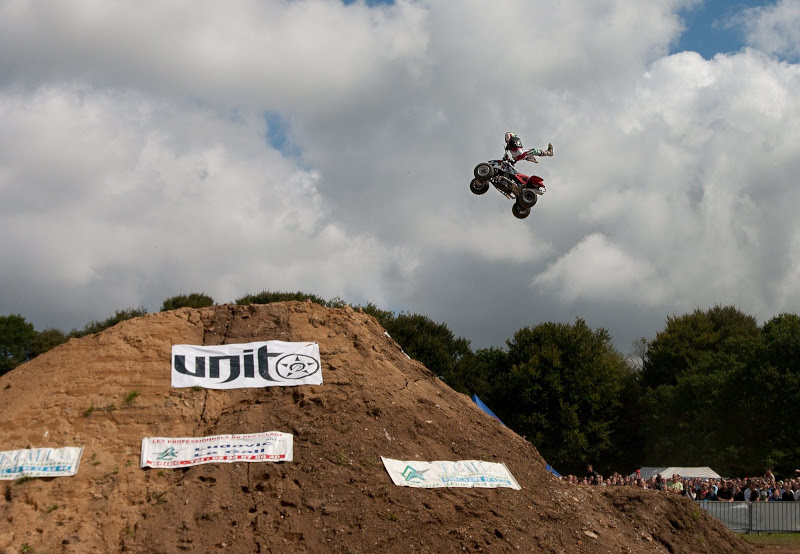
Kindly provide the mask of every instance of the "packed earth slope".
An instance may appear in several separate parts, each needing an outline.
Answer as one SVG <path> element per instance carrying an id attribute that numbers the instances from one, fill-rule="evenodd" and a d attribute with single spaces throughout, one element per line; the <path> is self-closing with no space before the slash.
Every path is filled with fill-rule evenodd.
<path id="1" fill-rule="evenodd" d="M 750 552 L 750 547 L 684 498 L 624 487 L 612 489 L 583 487 L 563 483 L 546 471 L 543 459 L 529 442 L 484 414 L 465 396 L 455 392 L 419 363 L 409 359 L 372 317 L 349 308 L 331 309 L 311 303 L 291 302 L 250 306 L 224 305 L 196 310 L 186 308 L 125 321 L 98 334 L 72 340 L 0 377 L 0 450 L 47 447 L 86 446 L 76 476 L 0 482 L 5 497 L 0 502 L 0 552 L 312 552 L 370 553 L 381 552 Z M 230 390 L 172 389 L 170 378 L 171 347 L 175 344 L 218 345 L 267 340 L 319 342 L 324 385 Z M 139 469 L 140 446 L 143 437 L 183 437 L 280 431 L 294 434 L 294 462 L 209 464 L 176 470 Z M 402 460 L 479 460 L 505 463 L 523 489 L 423 489 L 395 486 L 381 463 L 381 456 Z"/>

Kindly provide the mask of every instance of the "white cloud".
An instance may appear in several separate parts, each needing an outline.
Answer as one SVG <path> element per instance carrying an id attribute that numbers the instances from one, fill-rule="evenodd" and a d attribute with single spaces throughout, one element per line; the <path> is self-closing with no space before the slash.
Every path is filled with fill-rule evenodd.
<path id="1" fill-rule="evenodd" d="M 800 0 L 779 0 L 774 4 L 765 6 L 746 9 L 732 19 L 729 24 L 742 26 L 745 30 L 747 43 L 751 46 L 769 54 L 773 54 L 797 61 L 800 57 Z"/>
<path id="2" fill-rule="evenodd" d="M 331 296 L 345 292 L 383 299 L 392 280 L 411 277 L 410 270 L 396 273 L 396 265 L 414 268 L 414 249 L 384 246 L 367 236 L 344 231 L 319 199 L 319 174 L 299 168 L 265 145 L 263 118 L 246 113 L 232 119 L 198 107 L 182 106 L 134 93 L 70 85 L 43 87 L 32 93 L 0 93 L 0 214 L 0 234 L 16 239 L 2 242 L 0 257 L 10 261 L 3 270 L 3 305 L 10 309 L 31 314 L 39 298 L 59 306 L 63 312 L 88 315 L 99 308 L 108 312 L 124 306 L 163 300 L 165 292 L 198 288 L 222 301 L 265 288 L 294 290 L 305 287 Z M 49 321 L 65 326 L 64 316 Z"/>
<path id="3" fill-rule="evenodd" d="M 279 106 L 283 109 L 305 109 L 320 116 L 359 96 L 366 98 L 382 92 L 388 72 L 411 71 L 426 49 L 425 10 L 415 3 L 401 0 L 394 6 L 371 10 L 361 3 L 345 6 L 337 0 L 268 1 L 248 0 L 222 5 L 211 0 L 187 2 L 146 0 L 133 4 L 95 0 L 55 0 L 46 4 L 7 1 L 0 5 L 0 50 L 17 54 L 0 58 L 0 74 L 25 82 L 42 79 L 79 79 L 118 86 L 144 87 L 164 93 L 196 96 L 208 101 L 254 107 Z"/>
<path id="4" fill-rule="evenodd" d="M 401 1 L 389 7 L 345 6 L 337 0 L 210 2 L 150 1 L 134 5 L 87 0 L 59 0 L 47 4 L 0 0 L 0 63 L 0 232 L 26 231 L 0 245 L 0 255 L 15 262 L 0 269 L 0 313 L 19 312 L 42 324 L 77 326 L 129 305 L 156 307 L 169 295 L 200 289 L 222 302 L 267 288 L 297 290 L 418 311 L 444 320 L 480 344 L 500 344 L 518 328 L 542 320 L 571 320 L 587 307 L 595 309 L 593 323 L 622 330 L 645 311 L 654 331 L 670 313 L 729 302 L 761 318 L 800 308 L 791 287 L 796 282 L 800 159 L 800 68 L 772 56 L 778 50 L 753 38 L 750 49 L 706 60 L 690 52 L 665 56 L 683 28 L 678 12 L 691 0 L 556 2 Z M 519 168 L 543 176 L 548 189 L 526 221 L 512 218 L 511 203 L 493 190 L 478 198 L 467 191 L 475 164 L 502 154 L 502 136 L 507 129 L 520 133 L 527 147 L 555 144 L 555 156 Z M 285 123 L 291 160 L 267 145 L 264 113 L 278 114 Z M 774 12 L 797 4 L 780 2 Z M 768 9 L 752 20 L 767 21 Z"/>
<path id="5" fill-rule="evenodd" d="M 578 226 L 573 224 L 568 237 L 554 248 L 562 256 L 534 282 L 557 291 L 566 301 L 608 302 L 611 288 L 618 305 L 654 304 L 668 314 L 701 306 L 732 303 L 762 319 L 798 307 L 774 285 L 787 279 L 797 267 L 789 240 L 800 228 L 791 208 L 800 198 L 795 176 L 800 164 L 794 153 L 800 145 L 800 104 L 794 92 L 800 84 L 800 68 L 776 61 L 754 50 L 707 60 L 689 52 L 658 59 L 607 116 L 615 124 L 604 128 L 590 121 L 568 143 L 580 149 L 579 162 L 567 170 L 574 189 L 559 208 L 576 210 Z M 613 247 L 608 259 L 622 268 L 622 275 L 640 275 L 646 286 L 601 276 L 597 260 L 589 254 L 585 237 L 595 237 L 592 244 L 603 253 L 610 245 L 599 243 L 593 230 L 600 230 Z M 588 281 L 574 277 L 582 274 L 594 276 Z"/>
<path id="6" fill-rule="evenodd" d="M 623 294 L 645 304 L 658 304 L 664 300 L 664 294 L 659 288 L 659 283 L 654 270 L 646 261 L 640 260 L 628 253 L 599 233 L 594 233 L 586 237 L 582 241 L 533 279 L 532 283 L 533 287 L 542 287 L 548 292 L 553 291 L 566 301 L 571 302 L 589 297 L 594 300 L 608 302 Z"/>

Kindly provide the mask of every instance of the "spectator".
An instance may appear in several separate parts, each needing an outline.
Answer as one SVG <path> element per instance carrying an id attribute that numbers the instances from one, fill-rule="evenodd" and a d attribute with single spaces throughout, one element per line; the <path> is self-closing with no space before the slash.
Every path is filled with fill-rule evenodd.
<path id="1" fill-rule="evenodd" d="M 733 491 L 729 482 L 726 482 L 718 491 L 717 496 L 718 500 L 723 501 L 732 501 L 733 495 Z"/>
<path id="2" fill-rule="evenodd" d="M 753 490 L 754 485 L 750 479 L 747 479 L 744 491 L 743 492 L 744 501 L 750 501 Z"/>
<path id="3" fill-rule="evenodd" d="M 667 489 L 672 492 L 675 492 L 679 494 L 683 492 L 684 488 L 683 484 L 678 474 L 673 474 L 671 479 L 667 485 Z"/>
<path id="4" fill-rule="evenodd" d="M 591 464 L 587 464 L 587 473 L 585 477 L 566 475 L 562 479 L 578 485 L 617 486 L 633 486 L 643 489 L 662 490 L 682 495 L 697 501 L 755 502 L 770 501 L 800 501 L 800 477 L 780 481 L 775 479 L 770 470 L 762 477 L 753 477 L 726 479 L 719 479 L 683 478 L 677 474 L 668 479 L 659 474 L 644 480 L 639 471 L 628 477 L 615 472 L 606 478 L 596 472 Z"/>

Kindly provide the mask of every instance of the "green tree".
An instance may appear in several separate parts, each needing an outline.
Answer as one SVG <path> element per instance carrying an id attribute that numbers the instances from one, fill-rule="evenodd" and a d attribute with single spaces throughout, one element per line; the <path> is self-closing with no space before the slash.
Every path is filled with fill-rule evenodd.
<path id="1" fill-rule="evenodd" d="M 197 293 L 193 292 L 187 295 L 179 295 L 168 298 L 162 303 L 161 311 L 167 311 L 185 307 L 198 308 L 213 306 L 214 302 L 213 298 L 203 293 Z"/>
<path id="2" fill-rule="evenodd" d="M 797 439 L 800 434 L 800 406 L 798 402 L 800 395 L 800 319 L 797 315 L 784 313 L 769 320 L 763 327 L 764 350 L 752 375 L 747 376 L 752 391 L 758 391 L 763 402 L 762 406 L 752 406 L 749 411 L 761 420 L 760 435 L 761 441 L 768 447 L 762 462 L 761 471 L 765 467 L 772 467 L 780 475 L 787 477 L 792 476 L 800 458 L 800 443 Z"/>
<path id="3" fill-rule="evenodd" d="M 734 473 L 751 466 L 763 455 L 762 446 L 750 441 L 742 423 L 750 429 L 759 418 L 767 417 L 769 410 L 760 394 L 748 399 L 742 384 L 763 373 L 762 362 L 764 347 L 761 331 L 754 318 L 733 307 L 715 307 L 706 311 L 696 310 L 692 313 L 668 319 L 666 328 L 649 345 L 642 369 L 642 429 L 644 440 L 644 463 L 651 465 L 712 465 L 719 471 Z"/>
<path id="4" fill-rule="evenodd" d="M 36 333 L 36 335 L 32 341 L 30 355 L 32 359 L 67 341 L 67 338 L 64 332 L 56 328 L 49 328 Z"/>
<path id="5" fill-rule="evenodd" d="M 658 333 L 655 339 L 649 343 L 643 362 L 642 371 L 642 384 L 647 388 L 653 389 L 661 385 L 675 385 L 680 375 L 688 370 L 705 354 L 719 351 L 728 339 L 735 337 L 757 337 L 760 331 L 755 318 L 740 311 L 734 307 L 716 306 L 706 311 L 696 309 L 693 313 L 675 317 L 669 317 L 664 331 Z"/>
<path id="6" fill-rule="evenodd" d="M 36 334 L 34 326 L 26 321 L 24 317 L 17 314 L 12 314 L 0 317 L 0 376 L 16 367 L 30 358 L 31 346 Z"/>
<path id="7" fill-rule="evenodd" d="M 476 394 L 489 406 L 499 405 L 507 400 L 506 395 L 507 390 L 506 381 L 509 374 L 508 369 L 509 365 L 507 352 L 499 348 L 491 347 L 466 354 L 458 363 L 456 367 L 458 379 L 463 385 L 465 394 Z"/>
<path id="8" fill-rule="evenodd" d="M 591 330 L 581 318 L 573 324 L 544 323 L 532 328 L 526 327 L 517 331 L 508 343 L 508 376 L 498 384 L 492 397 L 497 415 L 510 427 L 529 438 L 549 462 L 563 471 L 579 472 L 588 461 L 600 468 L 608 468 L 616 458 L 616 432 L 622 406 L 621 395 L 632 370 L 625 357 L 613 348 L 610 336 L 605 329 Z"/>
<path id="9" fill-rule="evenodd" d="M 147 314 L 147 309 L 143 308 L 130 308 L 116 311 L 114 315 L 101 322 L 99 321 L 93 321 L 85 325 L 83 329 L 79 331 L 74 329 L 69 333 L 69 337 L 82 337 L 86 335 L 100 332 L 115 325 L 120 322 L 137 317 L 143 316 Z"/>
<path id="10" fill-rule="evenodd" d="M 379 308 L 374 304 L 370 302 L 365 306 L 360 306 L 363 312 L 375 317 L 379 324 L 386 329 L 396 317 L 393 312 L 387 310 L 383 310 Z"/>
<path id="11" fill-rule="evenodd" d="M 453 388 L 462 392 L 466 392 L 463 382 L 460 378 L 456 368 L 461 359 L 470 352 L 470 345 L 469 341 L 461 337 L 456 338 L 450 329 L 443 323 L 436 323 L 426 316 L 415 314 L 402 313 L 386 322 L 384 327 L 391 336 L 411 358 L 419 361 Z"/>

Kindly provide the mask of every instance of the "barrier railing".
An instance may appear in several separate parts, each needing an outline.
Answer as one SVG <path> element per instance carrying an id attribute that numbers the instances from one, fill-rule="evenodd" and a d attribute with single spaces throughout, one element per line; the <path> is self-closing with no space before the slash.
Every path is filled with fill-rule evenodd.
<path id="1" fill-rule="evenodd" d="M 800 532 L 800 502 L 741 502 L 697 501 L 696 504 L 710 515 L 721 522 L 734 532 Z"/>

